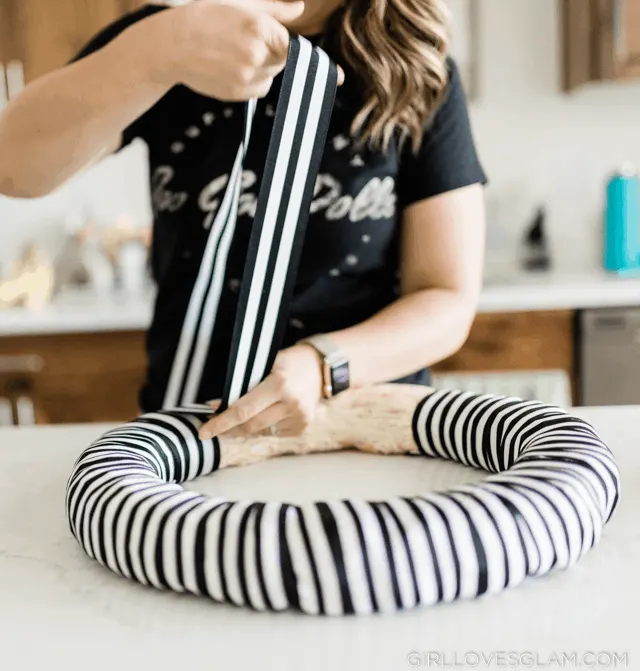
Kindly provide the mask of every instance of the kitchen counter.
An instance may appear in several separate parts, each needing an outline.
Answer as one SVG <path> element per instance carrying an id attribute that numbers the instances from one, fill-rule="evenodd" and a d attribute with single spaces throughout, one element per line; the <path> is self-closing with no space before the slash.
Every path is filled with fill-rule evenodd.
<path id="1" fill-rule="evenodd" d="M 623 279 L 596 272 L 579 275 L 547 274 L 538 276 L 523 274 L 515 276 L 509 281 L 494 282 L 485 286 L 480 299 L 479 312 L 484 313 L 574 309 L 626 306 L 640 306 L 640 278 Z M 153 293 L 140 296 L 130 296 L 119 294 L 97 296 L 88 291 L 76 290 L 60 293 L 49 306 L 38 312 L 32 312 L 22 309 L 0 310 L 0 336 L 139 330 L 146 330 L 151 322 L 153 306 Z"/>
<path id="2" fill-rule="evenodd" d="M 514 276 L 512 280 L 487 284 L 482 293 L 479 306 L 480 313 L 560 310 L 575 310 L 593 308 L 640 306 L 640 277 L 630 277 L 624 278 L 608 274 L 603 271 L 579 274 L 522 274 Z"/>
<path id="3" fill-rule="evenodd" d="M 117 577 L 85 557 L 67 529 L 64 513 L 65 482 L 81 449 L 107 428 L 101 425 L 0 430 L 0 668 L 20 671 L 53 668 L 98 671 L 145 669 L 181 671 L 211 669 L 229 670 L 390 671 L 412 668 L 465 668 L 481 668 L 506 668 L 506 654 L 533 655 L 541 669 L 553 655 L 616 654 L 627 663 L 607 663 L 613 668 L 638 668 L 640 653 L 637 630 L 639 596 L 640 537 L 638 519 L 640 504 L 640 451 L 637 444 L 640 407 L 579 409 L 575 413 L 592 422 L 616 455 L 622 474 L 623 499 L 597 547 L 569 571 L 559 572 L 492 597 L 388 616 L 322 619 L 294 614 L 259 614 L 197 598 L 152 590 Z M 298 501 L 346 496 L 388 497 L 393 494 L 412 494 L 479 478 L 477 474 L 452 463 L 345 453 L 277 459 L 242 469 L 224 471 L 194 483 L 200 491 L 233 496 Z M 472 654 L 503 660 L 490 665 Z M 584 657 L 584 668 L 596 666 L 594 657 Z M 428 652 L 441 655 L 438 664 L 426 657 Z M 525 656 L 522 667 L 535 667 Z M 578 665 L 566 662 L 552 668 Z"/>
<path id="4" fill-rule="evenodd" d="M 41 335 L 49 334 L 146 330 L 151 322 L 153 306 L 153 294 L 149 292 L 139 296 L 118 293 L 98 295 L 86 290 L 70 290 L 59 293 L 50 304 L 37 311 L 32 311 L 22 308 L 16 308 L 0 311 L 0 336 Z"/>

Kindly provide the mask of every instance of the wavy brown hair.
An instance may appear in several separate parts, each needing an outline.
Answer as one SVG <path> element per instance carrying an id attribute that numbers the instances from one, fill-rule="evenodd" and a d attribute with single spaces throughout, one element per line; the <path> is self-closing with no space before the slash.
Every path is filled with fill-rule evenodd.
<path id="1" fill-rule="evenodd" d="M 364 102 L 352 125 L 352 134 L 361 142 L 386 152 L 393 138 L 397 139 L 401 145 L 410 140 L 414 152 L 420 148 L 425 126 L 439 105 L 447 86 L 449 77 L 447 58 L 451 36 L 451 22 L 446 0 L 342 0 L 343 4 L 332 16 L 324 33 L 323 43 L 327 42 L 335 46 L 341 57 L 340 62 L 350 70 L 348 77 L 356 75 Z M 160 4 L 174 5 L 185 4 L 194 0 L 154 0 Z"/>
<path id="2" fill-rule="evenodd" d="M 343 7 L 335 14 L 330 23 L 331 38 L 336 40 L 341 55 L 348 67 L 358 79 L 365 102 L 353 123 L 352 133 L 371 146 L 386 151 L 395 136 L 401 143 L 410 140 L 414 152 L 420 148 L 425 126 L 440 103 L 448 82 L 447 56 L 450 43 L 450 15 L 445 0 L 345 0 Z"/>

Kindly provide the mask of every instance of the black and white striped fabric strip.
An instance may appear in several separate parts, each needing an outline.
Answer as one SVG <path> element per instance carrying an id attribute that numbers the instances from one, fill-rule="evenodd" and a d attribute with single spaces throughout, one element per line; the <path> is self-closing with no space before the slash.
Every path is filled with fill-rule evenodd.
<path id="1" fill-rule="evenodd" d="M 589 424 L 555 407 L 519 399 L 439 390 L 427 396 L 415 409 L 412 425 L 417 454 L 451 460 L 491 472 L 483 482 L 414 497 L 400 497 L 378 502 L 350 499 L 299 505 L 274 502 L 231 501 L 221 497 L 207 497 L 181 488 L 180 483 L 215 471 L 220 465 L 219 442 L 198 440 L 197 431 L 206 414 L 186 411 L 150 413 L 105 434 L 81 455 L 67 484 L 66 509 L 71 531 L 87 555 L 123 577 L 157 588 L 189 593 L 262 611 L 298 610 L 308 614 L 337 615 L 395 611 L 491 594 L 519 584 L 528 576 L 538 576 L 573 565 L 600 540 L 603 527 L 617 507 L 621 480 L 612 454 Z"/>
<path id="2" fill-rule="evenodd" d="M 302 37 L 292 37 L 287 65 L 285 69 L 250 239 L 231 348 L 226 383 L 220 412 L 257 384 L 268 374 L 282 339 L 284 325 L 299 259 L 316 178 L 326 138 L 337 86 L 337 69 L 324 52 Z M 257 101 L 251 101 L 247 106 L 244 138 L 238 151 L 223 201 L 209 232 L 207 244 L 185 318 L 162 407 L 169 409 L 196 403 L 216 324 L 217 311 L 224 282 L 229 251 L 235 230 L 243 163 L 250 137 Z"/>
<path id="3" fill-rule="evenodd" d="M 197 278 L 192 291 L 173 362 L 169 381 L 165 393 L 163 407 L 172 408 L 194 403 L 198 389 L 216 318 L 217 310 L 224 281 L 228 255 L 235 230 L 236 216 L 241 185 L 243 161 L 249 141 L 255 107 L 255 100 L 247 104 L 244 140 L 238 150 L 223 199 L 209 232 Z"/>
<path id="4" fill-rule="evenodd" d="M 289 62 L 296 63 L 285 72 L 266 164 L 267 168 L 263 177 L 242 286 L 230 359 L 230 365 L 222 408 L 235 401 L 259 383 L 268 374 L 280 344 L 296 273 L 318 170 L 326 138 L 337 85 L 337 70 L 325 53 L 304 41 L 292 41 Z"/>

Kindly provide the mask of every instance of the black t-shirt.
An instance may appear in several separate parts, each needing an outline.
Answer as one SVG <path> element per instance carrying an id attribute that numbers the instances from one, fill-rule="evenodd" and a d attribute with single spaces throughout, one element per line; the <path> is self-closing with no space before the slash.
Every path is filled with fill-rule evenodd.
<path id="1" fill-rule="evenodd" d="M 456 64 L 450 59 L 447 93 L 427 128 L 419 154 L 414 155 L 408 142 L 400 152 L 394 143 L 387 153 L 358 148 L 350 137 L 350 127 L 362 103 L 348 76 L 338 91 L 315 192 L 283 347 L 290 346 L 304 336 L 346 328 L 369 318 L 398 298 L 400 221 L 403 210 L 411 204 L 464 186 L 487 182 L 476 153 L 469 122 L 465 96 Z M 149 372 L 141 399 L 144 410 L 160 408 L 181 328 L 209 229 L 220 204 L 243 131 L 244 104 L 226 103 L 198 94 L 184 86 L 177 86 L 123 132 L 123 147 L 138 137 L 148 145 L 153 214 L 152 271 L 159 290 L 153 322 L 148 335 Z M 212 344 L 198 401 L 221 397 L 240 282 L 279 90 L 277 79 L 267 97 L 258 102 L 243 174 L 243 186 L 235 234 L 231 246 L 217 320 L 228 324 L 228 337 Z M 78 59 L 101 48 L 130 25 L 167 7 L 148 5 L 107 27 L 84 48 Z"/>

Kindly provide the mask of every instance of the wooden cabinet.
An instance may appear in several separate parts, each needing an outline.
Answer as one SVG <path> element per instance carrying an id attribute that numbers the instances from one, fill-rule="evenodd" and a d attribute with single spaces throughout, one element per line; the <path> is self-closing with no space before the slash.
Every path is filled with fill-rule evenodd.
<path id="1" fill-rule="evenodd" d="M 0 61 L 18 60 L 23 62 L 26 82 L 32 80 L 67 63 L 84 45 L 98 31 L 119 17 L 143 4 L 142 0 L 0 0 Z"/>
<path id="2" fill-rule="evenodd" d="M 640 77 L 640 0 L 609 0 L 605 2 L 601 1 L 602 9 L 606 21 L 607 14 L 613 9 L 614 16 L 612 30 L 609 37 L 602 42 L 601 64 L 606 76 L 622 78 L 633 77 Z"/>
<path id="3" fill-rule="evenodd" d="M 122 422 L 132 418 L 138 413 L 138 392 L 145 378 L 146 358 L 144 349 L 145 333 L 138 331 L 88 334 L 72 334 L 0 338 L 0 358 L 22 357 L 40 360 L 39 370 L 31 375 L 20 374 L 4 381 L 14 388 L 27 388 L 32 393 L 38 423 Z M 457 354 L 434 367 L 435 372 L 479 372 L 521 370 L 562 370 L 567 372 L 573 384 L 575 400 L 576 376 L 574 345 L 574 313 L 570 311 L 479 314 L 466 344 Z M 3 380 L 0 373 L 0 397 Z"/>
<path id="4" fill-rule="evenodd" d="M 11 59 L 16 52 L 14 49 L 13 40 L 14 34 L 10 27 L 13 21 L 12 16 L 15 2 L 6 0 L 0 0 L 0 63 L 6 63 Z M 0 70 L 0 75 L 3 73 Z"/>
<path id="5" fill-rule="evenodd" d="M 70 334 L 0 338 L 0 357 L 8 360 L 13 357 L 31 357 L 40 360 L 40 370 L 29 375 L 24 373 L 15 374 L 13 380 L 5 380 L 5 386 L 9 385 L 28 388 L 32 397 L 37 423 L 54 423 L 116 422 L 129 420 L 138 414 L 138 392 L 144 380 L 146 363 L 143 332 L 114 332 L 90 334 Z"/>
<path id="6" fill-rule="evenodd" d="M 576 400 L 577 380 L 575 345 L 575 313 L 570 311 L 531 312 L 495 314 L 478 314 L 468 339 L 460 352 L 433 367 L 435 372 L 479 372 L 553 370 L 561 370 L 567 373 L 572 384 L 572 396 Z"/>
<path id="7" fill-rule="evenodd" d="M 561 0 L 563 53 L 563 88 L 568 91 L 590 82 L 610 80 L 622 80 L 632 78 L 640 78 L 640 0 Z"/>

